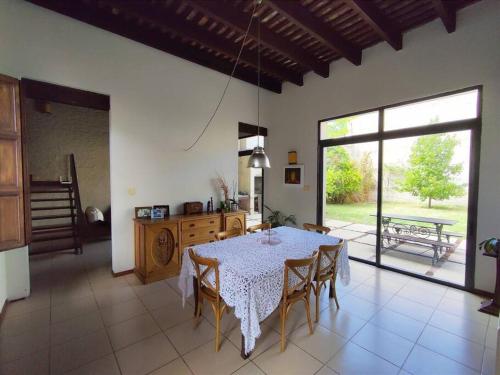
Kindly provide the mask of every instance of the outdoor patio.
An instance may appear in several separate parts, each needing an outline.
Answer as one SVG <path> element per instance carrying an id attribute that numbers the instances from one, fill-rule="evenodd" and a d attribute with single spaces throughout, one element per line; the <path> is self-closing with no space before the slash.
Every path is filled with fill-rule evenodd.
<path id="1" fill-rule="evenodd" d="M 400 243 L 395 247 L 387 248 L 385 242 L 382 251 L 381 263 L 384 265 L 426 276 L 462 285 L 464 284 L 465 270 L 465 257 L 466 241 L 462 240 L 453 252 L 443 250 L 439 256 L 439 260 L 432 266 L 432 258 L 434 253 L 431 247 L 407 243 Z M 331 219 L 325 219 L 325 225 L 332 228 L 330 235 L 348 240 L 349 252 L 350 256 L 374 262 L 376 257 L 376 237 L 373 233 L 376 231 L 376 227 L 371 225 L 359 224 Z"/>

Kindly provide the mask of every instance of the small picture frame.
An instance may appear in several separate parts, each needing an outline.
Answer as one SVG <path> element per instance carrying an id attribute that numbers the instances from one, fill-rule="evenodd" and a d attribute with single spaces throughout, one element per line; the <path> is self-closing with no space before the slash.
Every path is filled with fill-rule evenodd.
<path id="1" fill-rule="evenodd" d="M 145 207 L 135 207 L 135 218 L 140 219 L 150 219 L 151 217 L 152 206 L 147 206 Z"/>
<path id="2" fill-rule="evenodd" d="M 153 209 L 160 209 L 163 215 L 162 219 L 170 216 L 169 207 L 169 205 L 155 205 L 154 204 Z"/>
<path id="3" fill-rule="evenodd" d="M 304 165 L 293 164 L 295 165 L 288 165 L 284 167 L 284 183 L 286 186 L 299 187 L 299 188 L 303 187 L 304 181 Z"/>
<path id="4" fill-rule="evenodd" d="M 288 164 L 291 165 L 296 165 L 297 163 L 297 152 L 295 151 L 292 151 L 288 152 Z"/>
<path id="5" fill-rule="evenodd" d="M 162 209 L 161 208 L 157 208 L 154 206 L 151 211 L 151 219 L 162 219 L 164 218 L 164 214 Z"/>

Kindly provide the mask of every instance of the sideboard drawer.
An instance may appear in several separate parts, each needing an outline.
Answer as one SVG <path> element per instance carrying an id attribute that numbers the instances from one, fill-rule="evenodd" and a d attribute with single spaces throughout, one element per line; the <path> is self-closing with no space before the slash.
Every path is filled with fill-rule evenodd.
<path id="1" fill-rule="evenodd" d="M 184 242 L 191 242 L 198 239 L 203 238 L 215 238 L 215 236 L 219 231 L 220 233 L 220 227 L 217 225 L 215 225 L 204 227 L 192 229 L 182 231 L 182 238 Z"/>
<path id="2" fill-rule="evenodd" d="M 208 243 L 217 241 L 216 240 L 214 235 L 213 237 L 209 237 L 201 238 L 190 240 L 185 239 L 183 242 L 183 246 L 184 248 L 188 248 L 194 246 Z"/>
<path id="3" fill-rule="evenodd" d="M 182 223 L 182 231 L 195 229 L 207 227 L 220 227 L 221 223 L 221 218 L 216 216 L 214 217 L 202 218 L 198 218 L 190 220 L 183 220 Z"/>

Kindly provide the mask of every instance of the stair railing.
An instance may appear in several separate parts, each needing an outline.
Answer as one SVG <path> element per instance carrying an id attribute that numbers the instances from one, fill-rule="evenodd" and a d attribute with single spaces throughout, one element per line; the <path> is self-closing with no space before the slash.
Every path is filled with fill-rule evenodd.
<path id="1" fill-rule="evenodd" d="M 81 236 L 82 228 L 84 221 L 84 216 L 81 204 L 79 188 L 77 173 L 76 168 L 76 164 L 74 154 L 70 154 L 70 166 L 71 182 L 73 190 L 75 207 L 76 209 L 76 216 L 77 220 L 76 227 L 77 232 L 76 235 L 77 246 L 81 254 L 83 250 L 82 247 Z"/>

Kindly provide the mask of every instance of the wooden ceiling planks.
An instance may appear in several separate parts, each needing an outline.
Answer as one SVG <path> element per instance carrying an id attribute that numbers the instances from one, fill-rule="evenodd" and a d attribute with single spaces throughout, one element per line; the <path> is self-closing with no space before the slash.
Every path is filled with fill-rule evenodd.
<path id="1" fill-rule="evenodd" d="M 344 58 L 356 65 L 361 64 L 362 50 L 381 42 L 388 42 L 396 51 L 403 47 L 402 39 L 405 32 L 435 19 L 440 18 L 448 33 L 456 29 L 456 11 L 479 0 L 264 0 L 257 10 L 261 26 L 261 86 L 271 91 L 280 93 L 284 81 L 302 86 L 304 74 L 312 71 L 323 77 L 329 77 L 331 61 Z M 226 74 L 231 74 L 255 5 L 254 0 L 25 0 L 35 4 L 188 60 Z M 235 71 L 235 77 L 252 84 L 257 84 L 257 17 L 252 22 L 246 42 Z"/>

